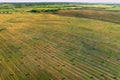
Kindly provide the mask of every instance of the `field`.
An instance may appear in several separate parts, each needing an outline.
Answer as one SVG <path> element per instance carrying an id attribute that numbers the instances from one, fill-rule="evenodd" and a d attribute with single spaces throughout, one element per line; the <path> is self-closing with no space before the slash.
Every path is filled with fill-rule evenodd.
<path id="1" fill-rule="evenodd" d="M 12 11 L 12 14 L 0 14 L 0 80 L 120 80 L 120 21 L 120 14 L 119 10 L 115 11 L 116 8 L 112 9 L 110 5 L 95 4 L 86 4 L 87 8 L 91 6 L 92 9 L 79 9 L 81 10 L 69 9 L 61 9 L 55 13 L 49 12 L 35 12 L 37 11 L 32 12 L 29 10 L 41 10 L 37 8 L 39 4 L 28 4 L 31 6 L 27 7 L 22 5 L 24 7 L 19 7 L 15 9 L 9 8 L 1 8 L 0 11 Z M 71 4 L 61 4 L 65 7 L 60 7 L 60 4 L 55 4 L 50 6 L 50 4 L 46 4 L 47 7 L 39 7 L 47 11 L 49 7 L 52 11 L 60 8 L 64 8 L 68 7 L 71 8 Z M 108 9 L 108 8 L 113 10 L 102 10 L 101 11 L 101 7 L 104 7 Z M 80 4 L 74 4 L 74 6 L 80 6 Z M 92 8 L 98 6 L 97 10 Z M 9 6 L 13 6 L 11 3 Z M 86 6 L 83 3 L 82 6 Z"/>

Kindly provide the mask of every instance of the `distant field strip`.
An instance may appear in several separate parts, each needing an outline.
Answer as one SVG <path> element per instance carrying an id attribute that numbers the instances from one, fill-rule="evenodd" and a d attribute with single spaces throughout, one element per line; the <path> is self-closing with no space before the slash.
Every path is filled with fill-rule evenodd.
<path id="1" fill-rule="evenodd" d="M 25 13 L 13 13 L 15 14 L 10 14 L 0 15 L 0 70 L 0 80 L 120 80 L 120 25 L 109 22 L 99 21 L 91 19 L 83 18 L 69 17 L 61 16 L 50 14 L 43 14 L 35 13 L 37 14 Z"/>
<path id="2" fill-rule="evenodd" d="M 92 10 L 62 10 L 57 13 L 60 15 L 67 16 L 80 17 L 92 19 L 104 21 L 109 22 L 120 24 L 120 12 L 118 11 L 110 11 L 98 10 L 94 10 L 90 9 Z"/>

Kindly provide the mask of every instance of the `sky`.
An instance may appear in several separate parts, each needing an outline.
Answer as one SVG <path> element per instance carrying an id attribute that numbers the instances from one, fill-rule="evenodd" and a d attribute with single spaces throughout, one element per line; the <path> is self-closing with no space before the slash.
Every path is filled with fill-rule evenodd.
<path id="1" fill-rule="evenodd" d="M 0 0 L 0 2 L 87 2 L 94 3 L 92 2 L 97 3 L 120 3 L 120 0 Z"/>

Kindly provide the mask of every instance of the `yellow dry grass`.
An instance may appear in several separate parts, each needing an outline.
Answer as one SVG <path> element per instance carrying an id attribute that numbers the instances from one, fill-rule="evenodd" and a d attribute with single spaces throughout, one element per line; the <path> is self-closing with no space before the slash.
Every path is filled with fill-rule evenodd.
<path id="1" fill-rule="evenodd" d="M 120 68 L 119 61 L 120 43 L 119 38 L 120 40 L 120 25 L 112 23 L 94 20 L 82 18 L 67 17 L 54 15 L 52 14 L 41 14 L 21 13 L 15 13 L 11 14 L 6 14 L 0 15 L 0 28 L 5 28 L 4 30 L 0 31 L 0 80 L 111 80 L 120 79 L 120 74 L 119 72 Z"/>

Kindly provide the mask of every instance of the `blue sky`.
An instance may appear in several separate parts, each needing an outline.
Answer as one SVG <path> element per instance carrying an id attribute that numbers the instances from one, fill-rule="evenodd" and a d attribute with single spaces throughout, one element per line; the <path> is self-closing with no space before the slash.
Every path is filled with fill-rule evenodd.
<path id="1" fill-rule="evenodd" d="M 100 2 L 107 3 L 105 2 L 112 3 L 120 3 L 120 0 L 0 0 L 0 2 Z"/>

